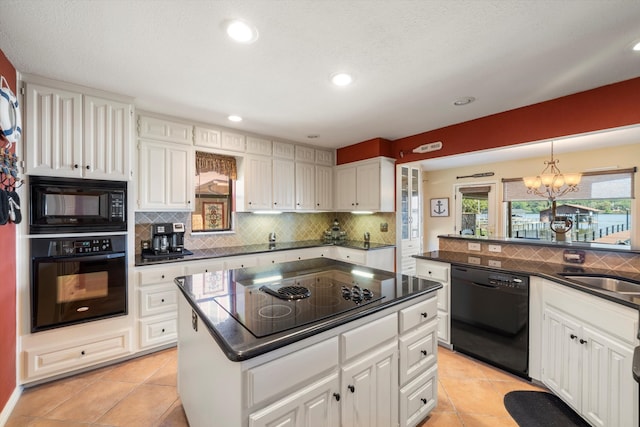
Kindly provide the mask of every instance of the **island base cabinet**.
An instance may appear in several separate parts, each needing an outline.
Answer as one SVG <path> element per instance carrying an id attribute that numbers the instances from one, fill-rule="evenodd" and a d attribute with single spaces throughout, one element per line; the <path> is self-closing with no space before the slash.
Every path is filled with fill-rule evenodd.
<path id="1" fill-rule="evenodd" d="M 358 360 L 353 363 L 342 368 L 341 393 L 344 397 L 344 402 L 342 408 L 342 426 L 355 427 L 385 427 L 397 425 L 398 415 L 398 358 L 397 343 L 393 343 L 370 355 Z"/>
<path id="2" fill-rule="evenodd" d="M 424 420 L 429 413 L 434 409 L 437 403 L 437 365 L 434 365 L 400 390 L 400 427 L 414 427 Z"/>
<path id="3" fill-rule="evenodd" d="M 335 427 L 339 425 L 339 404 L 337 392 L 339 385 L 338 373 L 336 372 L 269 406 L 249 416 L 249 427 Z"/>

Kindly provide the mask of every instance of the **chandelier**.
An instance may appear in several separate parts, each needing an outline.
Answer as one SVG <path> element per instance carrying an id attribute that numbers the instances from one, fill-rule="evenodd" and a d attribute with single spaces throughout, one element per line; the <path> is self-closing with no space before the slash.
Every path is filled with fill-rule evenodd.
<path id="1" fill-rule="evenodd" d="M 551 143 L 551 159 L 544 162 L 546 166 L 543 170 L 540 175 L 524 177 L 523 180 L 529 194 L 534 194 L 545 198 L 552 202 L 552 220 L 549 227 L 556 233 L 564 234 L 572 228 L 573 222 L 568 218 L 556 218 L 556 199 L 570 192 L 579 191 L 577 185 L 581 182 L 582 173 L 571 173 L 563 174 L 557 165 L 559 160 L 554 159 L 553 150 L 553 140 Z M 554 221 L 556 224 L 554 229 Z M 561 224 L 556 223 L 560 221 Z"/>

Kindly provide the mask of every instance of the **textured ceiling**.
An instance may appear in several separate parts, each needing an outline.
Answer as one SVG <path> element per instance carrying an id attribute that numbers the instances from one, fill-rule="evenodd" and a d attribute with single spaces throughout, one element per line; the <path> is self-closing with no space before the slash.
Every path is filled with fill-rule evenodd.
<path id="1" fill-rule="evenodd" d="M 640 52 L 630 51 L 634 42 L 640 41 L 640 0 L 606 0 L 520 1 L 512 0 L 382 1 L 314 1 L 96 0 L 0 0 L 0 48 L 19 71 L 133 96 L 139 108 L 290 140 L 337 148 L 379 136 L 391 140 L 639 76 Z M 242 18 L 256 25 L 261 37 L 252 45 L 238 45 L 227 39 L 221 24 L 229 18 Z M 335 88 L 329 84 L 328 75 L 341 69 L 354 73 L 356 80 L 349 88 Z M 463 96 L 475 96 L 478 101 L 463 107 L 454 107 L 451 102 Z M 231 113 L 245 117 L 243 123 L 232 125 L 225 118 Z M 308 134 L 319 134 L 319 139 L 307 140 Z"/>

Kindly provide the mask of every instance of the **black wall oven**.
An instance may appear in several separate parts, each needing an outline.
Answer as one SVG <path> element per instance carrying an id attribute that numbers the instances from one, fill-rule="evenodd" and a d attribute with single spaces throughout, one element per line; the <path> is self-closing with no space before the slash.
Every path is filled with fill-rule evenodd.
<path id="1" fill-rule="evenodd" d="M 528 379 L 529 327 L 529 277 L 510 273 L 457 266 L 453 266 L 451 272 L 451 342 L 455 350 L 465 353 L 517 375 Z"/>
<path id="2" fill-rule="evenodd" d="M 115 232 L 127 230 L 126 212 L 127 198 L 127 182 L 31 176 L 29 181 L 30 191 L 30 234 L 39 234 L 85 232 Z"/>
<path id="3" fill-rule="evenodd" d="M 127 272 L 126 239 L 124 235 L 73 238 L 31 238 L 31 331 L 35 332 L 84 322 L 127 314 Z"/>

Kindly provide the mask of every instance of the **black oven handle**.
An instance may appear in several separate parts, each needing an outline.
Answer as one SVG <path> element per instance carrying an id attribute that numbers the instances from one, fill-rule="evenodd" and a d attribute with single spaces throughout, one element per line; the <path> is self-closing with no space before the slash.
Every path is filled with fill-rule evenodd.
<path id="1" fill-rule="evenodd" d="M 126 253 L 124 252 L 117 252 L 117 253 L 93 255 L 81 256 L 70 256 L 42 257 L 38 257 L 34 258 L 34 261 L 54 260 L 67 261 L 71 260 L 86 261 L 97 261 L 109 259 L 115 259 L 125 257 Z"/>

